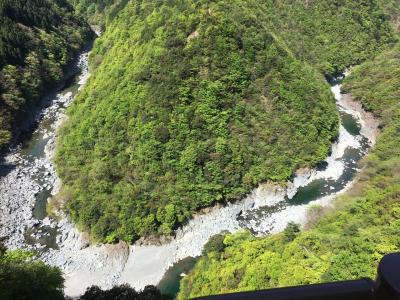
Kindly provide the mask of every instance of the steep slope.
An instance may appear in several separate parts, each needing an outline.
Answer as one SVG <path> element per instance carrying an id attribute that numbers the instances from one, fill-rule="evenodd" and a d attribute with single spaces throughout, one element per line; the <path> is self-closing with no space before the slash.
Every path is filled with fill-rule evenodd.
<path id="1" fill-rule="evenodd" d="M 142 236 L 169 233 L 195 211 L 219 201 L 233 201 L 242 197 L 259 183 L 267 180 L 282 181 L 290 177 L 297 168 L 313 165 L 326 156 L 331 141 L 336 135 L 338 118 L 332 97 L 322 77 L 298 58 L 310 61 L 323 71 L 331 73 L 369 57 L 394 39 L 387 18 L 374 0 L 341 2 L 321 1 L 310 3 L 297 2 L 251 1 L 187 1 L 164 2 L 130 1 L 109 26 L 105 34 L 96 43 L 92 56 L 92 65 L 96 70 L 89 84 L 70 111 L 70 122 L 63 130 L 57 157 L 58 171 L 65 184 L 63 196 L 72 218 L 96 237 L 110 242 L 119 239 L 130 241 Z M 305 42 L 295 48 L 295 35 Z M 348 37 L 350 33 L 356 37 L 350 44 Z"/>
<path id="2" fill-rule="evenodd" d="M 45 0 L 19 1 L 13 0 L 0 0 L 0 37 L 1 41 L 0 50 L 0 149 L 10 141 L 12 134 L 18 132 L 19 121 L 23 118 L 25 110 L 29 110 L 45 91 L 48 87 L 53 86 L 62 79 L 64 67 L 70 62 L 92 34 L 88 25 L 76 17 L 71 6 L 64 0 L 53 1 Z"/>
<path id="3" fill-rule="evenodd" d="M 258 10 L 257 2 L 193 1 L 173 1 L 166 4 L 149 1 L 131 1 L 108 28 L 103 37 L 97 42 L 92 55 L 92 62 L 97 68 L 87 87 L 70 110 L 70 121 L 63 131 L 57 157 L 58 170 L 65 184 L 69 210 L 74 220 L 92 232 L 96 237 L 110 241 L 119 238 L 129 241 L 141 236 L 158 233 L 167 234 L 199 208 L 211 205 L 217 201 L 232 201 L 242 197 L 259 182 L 270 180 L 285 180 L 299 167 L 312 165 L 324 158 L 329 150 L 331 140 L 336 136 L 338 117 L 332 95 L 321 77 L 309 66 L 298 61 L 265 26 L 269 21 Z"/>
<path id="4" fill-rule="evenodd" d="M 390 30 L 389 15 L 383 12 L 390 12 L 389 0 L 343 1 L 339 0 L 331 1 L 306 1 L 302 0 L 288 1 L 263 0 L 259 1 L 258 8 L 262 14 L 268 15 L 271 28 L 277 33 L 299 59 L 309 62 L 324 74 L 334 74 L 342 71 L 350 65 L 358 64 L 367 59 L 372 59 L 374 55 L 384 48 L 387 43 L 394 40 Z"/>
<path id="5" fill-rule="evenodd" d="M 400 33 L 400 0 L 379 0 L 379 4 L 383 7 L 383 9 L 388 16 L 390 17 L 392 26 L 394 29 L 396 33 Z"/>
<path id="6" fill-rule="evenodd" d="M 350 92 L 367 108 L 381 118 L 382 132 L 374 149 L 363 162 L 364 169 L 357 183 L 348 194 L 337 201 L 337 210 L 329 213 L 310 230 L 299 233 L 291 227 L 281 234 L 259 239 L 244 233 L 240 235 L 227 235 L 224 240 L 213 247 L 219 251 L 211 251 L 199 261 L 190 275 L 182 280 L 179 299 L 204 295 L 237 291 L 252 290 L 281 286 L 370 277 L 374 278 L 378 262 L 384 254 L 399 251 L 400 245 L 400 187 L 399 183 L 400 177 L 400 110 L 398 105 L 400 97 L 400 44 L 378 56 L 374 61 L 368 62 L 354 69 L 351 76 L 345 81 L 345 89 Z"/>
<path id="7" fill-rule="evenodd" d="M 68 0 L 75 8 L 77 12 L 83 15 L 87 19 L 90 24 L 100 26 L 101 29 L 104 30 L 106 24 L 110 22 L 115 18 L 118 13 L 126 4 L 130 0 Z"/>
<path id="8" fill-rule="evenodd" d="M 312 63 L 318 67 L 322 72 L 331 74 L 342 70 L 348 66 L 358 63 L 370 58 L 388 42 L 393 38 L 388 29 L 388 17 L 392 17 L 394 29 L 399 30 L 399 0 L 336 1 L 307 1 L 301 0 L 287 1 L 264 0 L 256 2 L 241 4 L 252 8 L 253 14 L 258 17 L 268 18 L 268 24 L 274 31 L 279 34 L 295 53 L 297 57 Z M 103 26 L 113 20 L 118 13 L 130 0 L 70 0 L 79 13 L 84 14 L 90 22 Z"/>

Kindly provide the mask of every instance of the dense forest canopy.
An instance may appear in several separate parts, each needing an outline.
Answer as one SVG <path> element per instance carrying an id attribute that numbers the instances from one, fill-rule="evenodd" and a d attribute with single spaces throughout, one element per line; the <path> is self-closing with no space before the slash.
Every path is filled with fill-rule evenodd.
<path id="1" fill-rule="evenodd" d="M 100 29 L 104 30 L 104 27 L 116 17 L 118 13 L 130 0 L 69 0 L 70 3 L 75 7 L 76 11 L 82 15 L 87 19 L 90 24 L 100 26 Z"/>
<path id="2" fill-rule="evenodd" d="M 130 242 L 139 237 L 151 234 L 169 234 L 176 225 L 184 221 L 193 212 L 216 202 L 238 200 L 260 182 L 269 180 L 282 181 L 290 177 L 297 168 L 315 164 L 326 156 L 337 133 L 338 118 L 333 97 L 322 77 L 310 66 L 298 60 L 274 34 L 266 28 L 269 16 L 264 16 L 255 2 L 230 1 L 171 1 L 167 3 L 150 1 L 131 1 L 118 15 L 95 45 L 92 55 L 92 63 L 97 67 L 88 85 L 71 108 L 69 122 L 62 132 L 57 158 L 58 171 L 64 182 L 68 208 L 74 220 L 96 237 L 110 242 L 120 238 Z"/>
<path id="3" fill-rule="evenodd" d="M 325 214 L 320 207 L 314 207 L 310 213 L 314 215 L 319 214 L 321 219 L 311 230 L 298 232 L 289 227 L 283 233 L 264 238 L 255 238 L 248 233 L 229 235 L 219 239 L 219 245 L 212 248 L 198 263 L 190 275 L 181 281 L 181 291 L 178 299 L 187 299 L 195 296 L 241 291 L 263 289 L 272 287 L 316 283 L 330 281 L 354 279 L 365 277 L 375 278 L 378 263 L 384 254 L 398 251 L 400 247 L 400 135 L 400 110 L 398 105 L 400 97 L 400 44 L 384 52 L 373 61 L 369 61 L 355 68 L 344 84 L 344 90 L 351 93 L 364 107 L 380 117 L 382 130 L 375 147 L 363 162 L 364 169 L 355 186 L 344 196 L 337 200 L 336 209 Z"/>
<path id="4" fill-rule="evenodd" d="M 299 59 L 304 60 L 311 64 L 324 74 L 334 74 L 339 73 L 349 66 L 357 64 L 371 58 L 386 46 L 388 42 L 393 42 L 394 38 L 390 29 L 389 16 L 384 10 L 383 1 L 372 0 L 358 1 L 343 1 L 339 0 L 331 1 L 324 0 L 320 1 L 288 0 L 283 1 L 265 0 L 257 3 L 260 11 L 269 17 L 270 25 L 276 34 L 287 44 L 289 48 Z"/>
<path id="5" fill-rule="evenodd" d="M 219 201 L 224 202 L 240 199 L 259 183 L 267 180 L 282 181 L 288 179 L 296 169 L 315 164 L 327 156 L 332 139 L 337 135 L 338 117 L 333 98 L 322 76 L 316 70 L 329 74 L 371 57 L 395 39 L 387 16 L 376 1 L 318 1 L 314 2 L 292 1 L 185 1 L 160 2 L 148 1 L 129 1 L 107 27 L 105 34 L 96 42 L 91 58 L 94 73 L 89 83 L 70 110 L 70 121 L 62 132 L 57 157 L 58 171 L 66 186 L 62 196 L 73 219 L 99 239 L 110 242 L 120 239 L 130 242 L 141 236 L 169 233 L 195 211 Z"/>
<path id="6" fill-rule="evenodd" d="M 93 33 L 74 9 L 92 23 L 108 29 L 96 43 L 91 56 L 92 78 L 69 111 L 70 120 L 62 130 L 57 155 L 58 170 L 65 186 L 57 200 L 64 202 L 73 220 L 99 240 L 110 242 L 120 239 L 130 242 L 142 236 L 167 234 L 201 208 L 220 202 L 234 201 L 243 197 L 260 182 L 271 180 L 281 182 L 290 178 L 296 169 L 314 165 L 327 156 L 338 129 L 338 113 L 332 96 L 323 76 L 341 73 L 347 67 L 361 63 L 344 82 L 344 88 L 380 119 L 382 132 L 374 149 L 362 163 L 364 168 L 358 181 L 349 193 L 337 200 L 337 209 L 327 211 L 315 206 L 310 213 L 320 217 L 307 231 L 301 231 L 298 225 L 290 223 L 283 233 L 258 239 L 248 232 L 215 235 L 204 247 L 203 256 L 189 275 L 182 280 L 179 299 L 212 294 L 374 276 L 379 259 L 386 253 L 398 251 L 400 244 L 400 111 L 398 104 L 400 93 L 400 44 L 393 45 L 400 27 L 400 0 L 322 0 L 318 1 L 284 0 L 243 1 L 175 0 L 162 1 L 138 0 L 0 0 L 0 149 L 9 142 L 26 110 L 37 102 L 46 89 L 60 82 L 67 66 Z M 62 274 L 59 269 L 47 266 L 25 251 L 6 251 L 0 244 L 0 299 L 64 299 Z M 165 299 L 155 287 L 149 286 L 139 293 L 125 284 L 105 291 L 92 286 L 79 299 Z"/>
<path id="7" fill-rule="evenodd" d="M 38 100 L 48 87 L 53 86 L 62 79 L 65 66 L 71 61 L 92 35 L 90 28 L 84 21 L 76 17 L 72 6 L 65 0 L 52 1 L 48 0 L 31 0 L 27 1 L 15 0 L 0 0 L 0 124 L 0 149 L 10 141 L 12 134 L 17 132 L 20 119 L 24 116 L 24 111 Z"/>

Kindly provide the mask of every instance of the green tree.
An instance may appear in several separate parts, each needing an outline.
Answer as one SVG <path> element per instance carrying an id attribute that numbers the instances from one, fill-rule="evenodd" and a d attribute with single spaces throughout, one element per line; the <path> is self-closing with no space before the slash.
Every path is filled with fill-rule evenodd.
<path id="1" fill-rule="evenodd" d="M 26 3 L 15 0 L 0 0 L 0 38 L 2 42 L 0 46 L 0 111 L 2 115 L 2 138 L 0 138 L 0 151 L 11 139 L 7 137 L 12 135 L 17 136 L 20 132 L 20 123 L 43 95 L 61 81 L 67 66 L 76 56 L 82 48 L 93 35 L 89 25 L 77 17 L 71 5 L 65 0 L 56 1 L 44 0 L 31 0 Z"/>
<path id="2" fill-rule="evenodd" d="M 204 246 L 202 251 L 203 255 L 207 255 L 205 254 L 212 252 L 221 253 L 225 249 L 224 238 L 225 240 L 225 235 L 221 234 L 217 234 L 213 236 L 212 236 Z"/>
<path id="3" fill-rule="evenodd" d="M 289 242 L 293 241 L 300 232 L 300 226 L 297 224 L 293 222 L 289 222 L 283 232 L 284 234 L 284 241 Z"/>
<path id="4" fill-rule="evenodd" d="M 46 266 L 44 263 L 34 260 L 33 254 L 22 251 L 6 251 L 3 247 L 0 251 L 0 299 L 9 300 L 15 299 L 16 300 L 30 299 L 35 300 L 51 300 L 64 299 L 63 288 L 64 279 L 63 278 L 61 272 L 58 268 Z"/>

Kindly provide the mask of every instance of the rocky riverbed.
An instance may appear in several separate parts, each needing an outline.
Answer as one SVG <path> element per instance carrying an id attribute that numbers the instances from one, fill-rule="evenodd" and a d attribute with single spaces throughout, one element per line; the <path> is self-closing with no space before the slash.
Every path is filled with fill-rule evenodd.
<path id="1" fill-rule="evenodd" d="M 39 257 L 49 264 L 60 267 L 64 273 L 67 296 L 81 295 L 88 286 L 95 284 L 103 288 L 108 288 L 115 284 L 128 283 L 137 288 L 142 288 L 148 284 L 157 284 L 162 278 L 166 270 L 175 263 L 189 256 L 194 257 L 200 255 L 204 245 L 211 236 L 222 231 L 235 232 L 242 229 L 248 229 L 260 236 L 283 230 L 289 221 L 294 221 L 303 225 L 306 221 L 307 211 L 311 205 L 330 205 L 332 199 L 350 187 L 357 171 L 357 163 L 367 150 L 374 143 L 377 132 L 377 121 L 349 96 L 341 96 L 339 84 L 332 88 L 341 116 L 340 135 L 332 147 L 332 153 L 320 167 L 312 170 L 299 170 L 292 181 L 283 186 L 278 186 L 270 183 L 262 184 L 244 199 L 236 203 L 223 206 L 219 205 L 199 212 L 184 226 L 175 232 L 175 237 L 160 244 L 151 244 L 142 240 L 130 246 L 122 242 L 116 245 L 90 245 L 87 235 L 78 231 L 65 215 L 59 222 L 51 219 L 44 214 L 47 198 L 59 191 L 62 182 L 57 178 L 52 162 L 57 130 L 65 119 L 65 109 L 73 100 L 76 93 L 85 83 L 90 76 L 87 66 L 87 52 L 80 57 L 78 65 L 82 71 L 75 89 L 63 91 L 38 116 L 39 125 L 27 147 L 14 149 L 6 157 L 0 168 L 0 235 L 6 238 L 5 243 L 8 248 L 38 249 Z"/>
<path id="2" fill-rule="evenodd" d="M 21 248 L 33 250 L 42 250 L 47 247 L 44 242 L 50 234 L 51 229 L 55 229 L 59 226 L 54 221 L 44 217 L 45 211 L 37 212 L 38 198 L 47 201 L 58 180 L 52 161 L 57 129 L 65 116 L 65 110 L 74 98 L 72 91 L 66 91 L 56 95 L 35 117 L 38 127 L 32 135 L 33 143 L 29 143 L 22 148 L 22 145 L 10 150 L 3 160 L 0 165 L 0 236 L 5 238 L 5 245 L 11 249 Z M 88 53 L 83 53 L 77 61 L 77 65 L 81 72 L 78 85 L 83 85 L 88 78 Z M 27 234 L 29 239 L 32 243 L 27 243 Z M 46 202 L 42 204 L 44 211 Z"/>

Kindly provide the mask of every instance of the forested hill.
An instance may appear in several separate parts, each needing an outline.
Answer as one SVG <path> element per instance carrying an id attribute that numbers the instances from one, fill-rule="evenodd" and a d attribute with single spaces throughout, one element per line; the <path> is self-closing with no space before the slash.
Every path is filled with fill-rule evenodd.
<path id="1" fill-rule="evenodd" d="M 387 253 L 398 252 L 400 247 L 400 171 L 400 112 L 399 108 L 400 90 L 400 44 L 392 49 L 386 51 L 373 60 L 355 68 L 351 75 L 345 82 L 344 88 L 351 93 L 368 109 L 381 119 L 382 131 L 373 150 L 362 163 L 364 168 L 358 181 L 348 193 L 336 201 L 336 210 L 332 210 L 325 216 L 321 208 L 315 207 L 310 215 L 315 219 L 321 218 L 311 230 L 301 232 L 293 225 L 288 227 L 282 234 L 274 235 L 264 238 L 256 238 L 247 233 L 228 235 L 224 238 L 214 239 L 214 243 L 208 245 L 209 252 L 199 261 L 189 276 L 184 278 L 181 283 L 181 291 L 178 299 L 187 299 L 198 296 L 238 291 L 255 290 L 283 286 L 375 277 L 379 260 Z"/>
<path id="2" fill-rule="evenodd" d="M 73 219 L 99 239 L 111 242 L 120 239 L 130 242 L 141 236 L 169 233 L 196 210 L 220 202 L 234 201 L 243 197 L 259 183 L 267 180 L 282 181 L 288 179 L 297 168 L 313 165 L 325 158 L 337 133 L 338 117 L 333 97 L 321 73 L 334 73 L 372 56 L 394 39 L 386 16 L 375 1 L 279 1 L 189 1 L 129 1 L 108 26 L 104 35 L 96 42 L 91 59 L 94 70 L 92 78 L 69 111 L 70 120 L 62 131 L 57 156 L 58 171 L 65 185 L 62 196 Z"/>
<path id="3" fill-rule="evenodd" d="M 70 3 L 75 7 L 76 11 L 86 18 L 90 24 L 100 26 L 100 30 L 104 30 L 106 24 L 112 21 L 116 17 L 118 13 L 130 0 L 69 0 Z"/>
<path id="4" fill-rule="evenodd" d="M 379 260 L 386 254 L 399 251 L 400 243 L 399 169 L 400 129 L 400 111 L 398 106 L 400 97 L 400 45 L 398 44 L 377 56 L 374 60 L 368 61 L 355 68 L 344 83 L 344 91 L 349 92 L 380 120 L 382 130 L 374 148 L 362 163 L 363 169 L 356 183 L 351 190 L 337 200 L 335 207 L 327 212 L 319 207 L 314 207 L 310 212 L 309 230 L 301 231 L 294 223 L 287 227 L 283 233 L 263 238 L 257 238 L 245 232 L 238 234 L 215 237 L 206 247 L 206 253 L 199 261 L 190 274 L 181 281 L 181 290 L 178 299 L 184 299 L 205 295 L 271 288 L 273 287 L 355 279 L 366 277 L 375 278 Z M 400 3 L 393 1 L 380 1 L 391 16 L 394 29 L 398 30 Z"/>
<path id="5" fill-rule="evenodd" d="M 92 34 L 88 24 L 81 19 L 76 17 L 72 6 L 65 0 L 31 0 L 27 1 L 15 0 L 0 0 L 0 99 L 0 149 L 9 142 L 13 133 L 18 132 L 18 120 L 23 117 L 24 111 L 28 106 L 38 100 L 45 90 L 61 80 L 63 76 L 64 67 L 73 59 Z"/>

